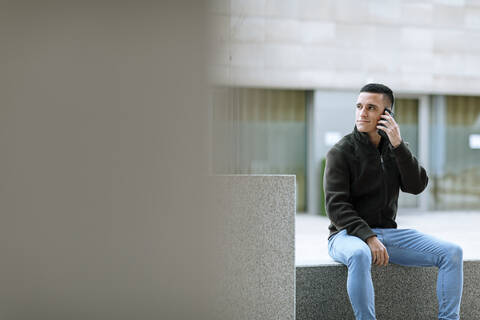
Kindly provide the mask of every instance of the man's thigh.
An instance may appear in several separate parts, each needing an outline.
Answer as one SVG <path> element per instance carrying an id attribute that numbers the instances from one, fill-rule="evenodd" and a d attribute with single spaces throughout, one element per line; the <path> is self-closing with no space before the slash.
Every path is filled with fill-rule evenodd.
<path id="1" fill-rule="evenodd" d="M 383 229 L 381 232 L 384 245 L 386 246 L 390 262 L 401 265 L 410 266 L 433 266 L 437 265 L 440 258 L 446 255 L 455 244 L 436 238 L 413 229 Z"/>
<path id="2" fill-rule="evenodd" d="M 348 261 L 354 256 L 362 255 L 368 257 L 369 261 L 371 261 L 371 253 L 370 249 L 366 243 L 361 239 L 355 236 L 347 235 L 346 230 L 342 230 L 331 238 L 328 243 L 329 254 L 334 260 L 342 263 L 348 266 Z"/>

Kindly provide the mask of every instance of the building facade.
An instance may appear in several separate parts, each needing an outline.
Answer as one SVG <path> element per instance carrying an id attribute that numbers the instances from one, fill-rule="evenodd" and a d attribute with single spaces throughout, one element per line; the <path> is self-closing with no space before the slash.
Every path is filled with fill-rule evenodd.
<path id="1" fill-rule="evenodd" d="M 227 113 L 214 119 L 231 129 L 231 135 L 222 135 L 224 145 L 230 146 L 232 155 L 221 170 L 232 173 L 295 173 L 297 177 L 297 212 L 322 213 L 322 161 L 329 148 L 341 137 L 353 129 L 355 100 L 360 87 L 369 82 L 384 83 L 393 89 L 397 97 L 396 112 L 402 135 L 430 175 L 429 189 L 418 198 L 402 194 L 399 206 L 416 210 L 472 210 L 480 208 L 480 70 L 480 1 L 458 0 L 415 1 L 293 0 L 231 1 L 213 1 L 211 7 L 213 38 L 216 44 L 211 65 L 211 74 L 217 89 L 212 105 L 216 115 L 222 110 Z M 213 146 L 221 142 L 213 138 Z"/>

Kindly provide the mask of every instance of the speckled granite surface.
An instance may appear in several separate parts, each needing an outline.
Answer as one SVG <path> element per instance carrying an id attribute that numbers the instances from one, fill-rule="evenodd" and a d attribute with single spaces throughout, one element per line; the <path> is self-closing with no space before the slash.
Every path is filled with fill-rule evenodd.
<path id="1" fill-rule="evenodd" d="M 372 271 L 372 277 L 374 284 L 376 296 L 376 310 L 378 319 L 394 320 L 415 319 L 437 319 L 438 304 L 435 290 L 436 286 L 437 268 L 404 267 L 396 265 L 390 265 L 386 267 L 373 266 Z M 297 267 L 296 308 L 296 320 L 312 319 L 333 320 L 343 320 L 354 319 L 352 310 L 346 290 L 347 268 L 342 265 L 328 264 L 328 265 Z M 480 261 L 464 261 L 464 287 L 461 310 L 461 319 L 480 319 Z"/>
<path id="2" fill-rule="evenodd" d="M 224 308 L 219 319 L 280 319 L 291 320 L 295 319 L 295 182 L 295 175 L 235 175 L 235 176 L 219 176 L 218 193 L 219 204 L 226 212 L 223 230 L 224 246 L 226 260 L 225 267 L 225 279 L 222 284 L 224 292 L 223 299 L 220 303 Z"/>

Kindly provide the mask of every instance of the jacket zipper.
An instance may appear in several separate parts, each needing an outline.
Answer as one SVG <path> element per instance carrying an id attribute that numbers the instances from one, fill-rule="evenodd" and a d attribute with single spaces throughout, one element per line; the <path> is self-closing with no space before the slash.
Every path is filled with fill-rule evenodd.
<path id="1" fill-rule="evenodd" d="M 380 154 L 380 158 L 382 170 L 383 175 L 384 189 L 384 204 L 382 209 L 386 207 L 387 203 L 387 186 L 386 177 L 386 173 L 383 156 L 384 155 Z"/>

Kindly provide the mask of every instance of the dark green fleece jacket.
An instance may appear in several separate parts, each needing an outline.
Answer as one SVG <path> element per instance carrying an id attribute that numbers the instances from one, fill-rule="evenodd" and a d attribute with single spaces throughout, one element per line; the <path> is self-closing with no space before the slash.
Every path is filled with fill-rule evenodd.
<path id="1" fill-rule="evenodd" d="M 394 149 L 387 140 L 382 139 L 378 148 L 370 141 L 368 134 L 359 132 L 355 127 L 352 133 L 347 135 L 331 148 L 327 154 L 324 181 L 324 185 L 327 214 L 331 222 L 329 227 L 330 237 L 341 230 L 346 229 L 348 234 L 359 237 L 364 240 L 376 234 L 370 228 L 397 228 L 395 221 L 398 203 L 399 189 L 406 193 L 419 194 L 426 188 L 428 181 L 425 169 L 421 166 L 403 141 Z"/>

